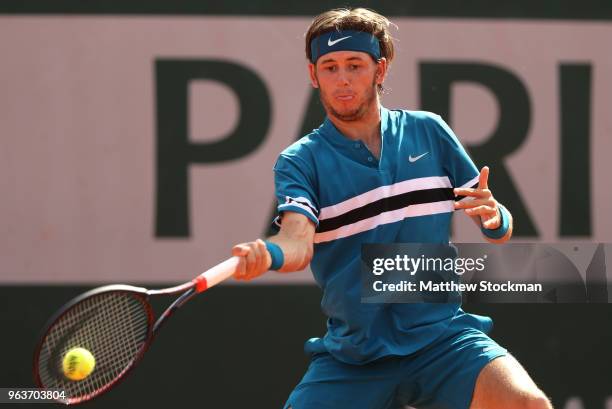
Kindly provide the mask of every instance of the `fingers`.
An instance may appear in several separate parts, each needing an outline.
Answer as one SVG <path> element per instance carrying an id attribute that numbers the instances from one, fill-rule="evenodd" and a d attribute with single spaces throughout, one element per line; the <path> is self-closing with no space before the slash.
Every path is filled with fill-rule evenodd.
<path id="1" fill-rule="evenodd" d="M 492 217 L 496 215 L 497 211 L 494 207 L 483 205 L 477 207 L 465 209 L 465 213 L 470 216 L 477 216 L 475 215 L 481 216 Z"/>
<path id="2" fill-rule="evenodd" d="M 501 220 L 499 216 L 497 201 L 493 198 L 492 193 L 488 187 L 488 180 L 490 172 L 489 166 L 484 166 L 480 172 L 478 186 L 476 189 L 468 188 L 455 188 L 454 191 L 455 196 L 461 196 L 473 198 L 472 200 L 464 200 L 454 202 L 454 209 L 465 209 L 465 213 L 470 216 L 479 216 L 483 227 L 489 229 L 494 229 L 500 226 Z"/>
<path id="3" fill-rule="evenodd" d="M 258 238 L 255 242 L 257 249 L 257 263 L 255 271 L 260 273 L 256 275 L 261 274 L 265 272 L 269 269 L 271 262 L 271 258 L 267 249 L 264 241 Z M 268 263 L 268 258 L 270 260 Z"/>
<path id="4" fill-rule="evenodd" d="M 478 189 L 466 188 L 455 188 L 454 191 L 455 196 L 463 196 L 481 198 L 486 198 L 492 196 L 491 190 L 487 189 L 482 189 L 476 188 Z"/>
<path id="5" fill-rule="evenodd" d="M 239 279 L 245 276 L 246 268 L 246 261 L 244 257 L 248 251 L 248 247 L 242 244 L 238 244 L 232 248 L 232 256 L 238 256 L 240 259 L 236 272 L 234 274 L 234 278 Z"/>
<path id="6" fill-rule="evenodd" d="M 491 198 L 487 198 L 483 199 L 479 198 L 479 199 L 460 201 L 454 202 L 454 209 L 467 209 L 476 207 L 484 205 L 485 206 L 489 206 L 495 208 L 497 203 Z"/>
<path id="7" fill-rule="evenodd" d="M 466 209 L 465 213 L 470 216 L 479 216 L 482 226 L 487 229 L 495 229 L 499 227 L 501 223 L 499 213 L 496 207 L 482 205 L 472 208 Z"/>
<path id="8" fill-rule="evenodd" d="M 487 229 L 497 229 L 501 224 L 501 220 L 498 218 L 500 217 L 494 217 L 482 223 L 483 227 L 484 227 Z"/>
<path id="9" fill-rule="evenodd" d="M 251 275 L 252 275 L 253 271 L 256 267 L 257 258 L 255 254 L 256 250 L 253 242 L 248 243 L 249 249 L 246 254 L 245 259 L 246 263 L 245 274 L 241 277 L 247 281 Z"/>
<path id="10" fill-rule="evenodd" d="M 492 194 L 488 186 L 488 180 L 490 172 L 488 166 L 484 166 L 481 170 L 479 176 L 479 180 L 477 189 L 469 188 L 455 188 L 454 191 L 455 196 L 466 196 L 471 197 L 484 198 L 492 196 Z"/>
<path id="11" fill-rule="evenodd" d="M 481 170 L 479 178 L 479 182 L 478 187 L 480 189 L 488 189 L 488 184 L 489 170 L 488 166 L 484 166 Z"/>
<path id="12" fill-rule="evenodd" d="M 232 255 L 241 257 L 246 256 L 246 255 L 248 251 L 248 246 L 246 246 L 246 242 L 245 244 L 239 244 L 233 247 L 232 250 Z"/>
<path id="13" fill-rule="evenodd" d="M 271 262 L 267 249 L 263 240 L 258 239 L 258 240 L 251 242 L 239 244 L 232 248 L 232 255 L 242 257 L 234 277 L 238 280 L 249 280 L 262 274 L 268 270 Z"/>

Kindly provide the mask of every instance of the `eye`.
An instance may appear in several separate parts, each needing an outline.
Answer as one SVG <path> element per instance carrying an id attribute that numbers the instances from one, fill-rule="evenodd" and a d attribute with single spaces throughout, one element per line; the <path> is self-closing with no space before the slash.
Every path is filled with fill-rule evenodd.
<path id="1" fill-rule="evenodd" d="M 332 65 L 332 66 L 325 67 L 325 71 L 326 70 L 330 72 L 335 72 L 337 69 L 337 67 Z"/>

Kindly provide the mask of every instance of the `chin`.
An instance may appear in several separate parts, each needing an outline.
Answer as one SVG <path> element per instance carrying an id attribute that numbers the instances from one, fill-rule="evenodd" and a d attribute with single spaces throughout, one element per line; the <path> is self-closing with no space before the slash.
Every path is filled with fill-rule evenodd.
<path id="1" fill-rule="evenodd" d="M 344 115 L 354 115 L 359 113 L 362 108 L 362 104 L 357 101 L 350 101 L 352 102 L 348 104 L 344 103 L 341 103 L 336 106 L 333 106 L 334 110 L 338 113 Z"/>
<path id="2" fill-rule="evenodd" d="M 341 120 L 349 122 L 350 121 L 356 121 L 362 119 L 365 114 L 365 111 L 363 112 L 359 110 L 349 110 L 351 111 L 338 112 L 334 112 L 334 116 Z"/>
<path id="3" fill-rule="evenodd" d="M 358 114 L 359 110 L 358 106 L 353 108 L 341 107 L 334 107 L 334 111 L 338 114 L 344 116 L 350 116 Z"/>

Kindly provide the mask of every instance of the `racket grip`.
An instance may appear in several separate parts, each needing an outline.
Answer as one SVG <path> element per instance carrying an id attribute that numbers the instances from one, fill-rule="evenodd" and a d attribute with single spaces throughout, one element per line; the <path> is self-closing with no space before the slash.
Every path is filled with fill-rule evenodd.
<path id="1" fill-rule="evenodd" d="M 207 289 L 216 285 L 230 277 L 236 272 L 240 261 L 240 257 L 234 256 L 215 266 L 201 274 L 192 281 L 195 285 L 196 293 L 199 293 Z"/>

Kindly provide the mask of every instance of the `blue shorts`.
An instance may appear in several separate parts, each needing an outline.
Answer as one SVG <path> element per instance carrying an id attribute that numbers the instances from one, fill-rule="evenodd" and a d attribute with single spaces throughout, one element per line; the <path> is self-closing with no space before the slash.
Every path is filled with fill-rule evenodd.
<path id="1" fill-rule="evenodd" d="M 311 363 L 304 377 L 291 394 L 284 408 L 303 409 L 394 409 L 406 406 L 429 409 L 469 409 L 477 377 L 483 367 L 495 358 L 506 355 L 507 351 L 481 331 L 465 324 L 471 316 L 465 313 L 465 320 L 460 319 L 453 322 L 443 336 L 421 351 L 405 357 L 388 357 L 363 365 L 351 365 L 339 361 L 326 352 L 319 352 L 311 354 Z"/>

